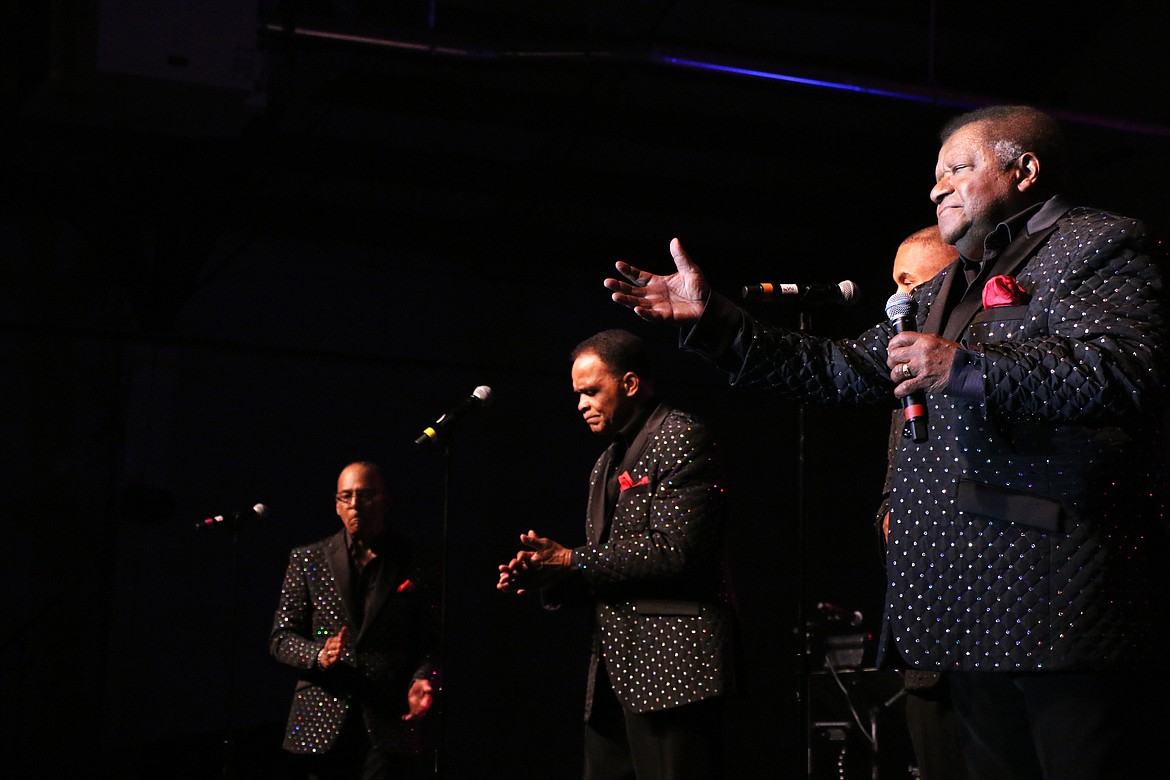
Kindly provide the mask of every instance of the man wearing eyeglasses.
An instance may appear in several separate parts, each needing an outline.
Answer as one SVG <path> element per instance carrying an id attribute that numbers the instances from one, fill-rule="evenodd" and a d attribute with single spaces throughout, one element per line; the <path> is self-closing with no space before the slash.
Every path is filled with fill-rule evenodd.
<path id="1" fill-rule="evenodd" d="M 433 651 L 437 644 L 436 574 L 433 565 L 386 525 L 387 495 L 381 469 L 373 463 L 357 462 L 347 465 L 338 478 L 335 509 L 343 528 L 326 539 L 292 550 L 270 639 L 270 650 L 277 660 L 298 670 L 299 676 L 284 740 L 284 749 L 304 757 L 309 777 L 380 779 L 418 777 L 421 739 L 417 724 L 427 715 L 433 701 Z"/>

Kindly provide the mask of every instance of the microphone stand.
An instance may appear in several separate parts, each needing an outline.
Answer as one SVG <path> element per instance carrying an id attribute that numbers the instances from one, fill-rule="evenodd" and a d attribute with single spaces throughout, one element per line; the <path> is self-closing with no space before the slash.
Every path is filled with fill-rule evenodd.
<path id="1" fill-rule="evenodd" d="M 443 494 L 441 518 L 439 620 L 438 657 L 439 673 L 436 677 L 436 689 L 434 693 L 434 700 L 437 710 L 435 714 L 435 735 L 432 774 L 434 778 L 442 778 L 444 774 L 443 748 L 445 737 L 445 703 L 443 693 L 446 670 L 447 599 L 448 587 L 449 529 L 451 494 L 452 454 L 449 436 L 443 436 Z"/>
<path id="2" fill-rule="evenodd" d="M 223 528 L 230 532 L 228 589 L 229 587 L 226 638 L 226 670 L 227 676 L 224 709 L 224 733 L 222 741 L 221 766 L 221 776 L 227 780 L 237 775 L 236 716 L 237 677 L 236 672 L 237 650 L 240 616 L 239 601 L 239 563 L 240 533 L 247 519 L 266 516 L 268 509 L 258 503 L 249 514 L 242 511 L 209 518 L 195 525 L 196 533 L 205 533 L 210 529 Z"/>
<path id="3" fill-rule="evenodd" d="M 813 648 L 813 624 L 806 616 L 807 585 L 806 581 L 808 548 L 807 469 L 807 402 L 802 400 L 797 405 L 797 491 L 796 507 L 797 517 L 796 564 L 797 586 L 796 623 L 792 630 L 797 646 L 794 660 L 797 674 L 796 700 L 802 750 L 805 762 L 805 777 L 811 777 L 813 769 L 811 730 L 810 686 Z M 857 295 L 856 285 L 849 281 L 843 281 L 834 289 L 832 298 L 846 304 Z M 811 317 L 805 307 L 799 307 L 798 332 L 807 334 L 811 329 Z M 811 296 L 806 288 L 796 303 L 814 304 L 825 299 Z M 742 296 L 749 297 L 750 287 L 743 287 Z"/>
<path id="4" fill-rule="evenodd" d="M 236 646 L 238 619 L 238 577 L 239 541 L 241 522 L 235 519 L 229 519 L 231 541 L 229 559 L 229 603 L 227 641 L 227 680 L 225 710 L 225 731 L 222 743 L 222 764 L 221 768 L 223 780 L 230 780 L 235 774 L 235 751 L 234 734 L 236 710 L 235 706 L 236 686 Z"/>
<path id="5" fill-rule="evenodd" d="M 445 770 L 442 758 L 445 736 L 444 732 L 445 708 L 442 692 L 445 686 L 446 668 L 448 580 L 449 576 L 449 537 L 452 473 L 451 435 L 448 425 L 446 430 L 444 424 L 460 413 L 476 406 L 488 403 L 491 397 L 491 389 L 486 386 L 480 386 L 456 408 L 444 415 L 415 440 L 415 445 L 422 445 L 430 440 L 443 445 L 443 491 L 440 550 L 439 619 L 437 651 L 439 670 L 435 678 L 434 705 L 434 746 L 433 777 L 441 779 Z"/>
<path id="6" fill-rule="evenodd" d="M 797 583 L 796 632 L 799 639 L 797 654 L 797 703 L 802 752 L 805 760 L 805 777 L 811 776 L 812 764 L 810 729 L 810 707 L 809 703 L 812 643 L 811 629 L 806 618 L 806 581 L 808 537 L 808 526 L 806 492 L 806 460 L 807 402 L 800 401 L 797 410 L 797 453 L 798 457 L 797 476 Z M 799 314 L 798 330 L 803 333 L 808 331 L 811 325 L 808 313 L 802 308 Z"/>

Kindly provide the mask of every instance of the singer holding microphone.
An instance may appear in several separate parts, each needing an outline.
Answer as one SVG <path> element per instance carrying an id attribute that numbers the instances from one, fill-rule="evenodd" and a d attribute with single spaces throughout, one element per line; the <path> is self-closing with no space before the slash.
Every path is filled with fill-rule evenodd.
<path id="1" fill-rule="evenodd" d="M 387 523 L 388 498 L 381 469 L 375 464 L 357 461 L 346 466 L 338 478 L 334 507 L 343 528 L 324 540 L 292 550 L 270 637 L 270 650 L 276 660 L 298 671 L 298 680 L 284 740 L 284 749 L 301 757 L 307 776 L 324 780 L 400 780 L 424 777 L 420 724 L 430 711 L 436 686 L 433 681 L 438 640 L 437 602 L 438 572 L 434 561 L 392 530 Z"/>
<path id="2" fill-rule="evenodd" d="M 680 325 L 685 347 L 701 352 L 729 372 L 734 385 L 767 385 L 788 396 L 838 404 L 887 404 L 922 392 L 927 416 L 924 442 L 904 436 L 893 456 L 886 600 L 878 663 L 947 672 L 969 776 L 975 780 L 1091 780 L 1158 776 L 1164 769 L 1161 744 L 1170 722 L 1164 661 L 1170 613 L 1170 544 L 1165 519 L 1166 300 L 1162 250 L 1139 220 L 1072 204 L 1059 195 L 1067 168 L 1062 130 L 1050 116 L 1028 106 L 993 106 L 958 116 L 943 127 L 931 195 L 942 239 L 959 250 L 960 260 L 914 290 L 914 331 L 882 322 L 855 339 L 832 341 L 759 323 L 711 289 L 676 239 L 670 245 L 677 272 L 663 277 L 618 262 L 619 279 L 605 280 L 613 298 L 645 319 Z"/>

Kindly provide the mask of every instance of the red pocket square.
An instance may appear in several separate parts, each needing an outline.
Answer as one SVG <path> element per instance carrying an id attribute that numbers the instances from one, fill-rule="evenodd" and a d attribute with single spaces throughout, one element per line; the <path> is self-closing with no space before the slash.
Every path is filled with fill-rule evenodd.
<path id="1" fill-rule="evenodd" d="M 409 592 L 414 590 L 415 584 L 409 579 L 405 579 L 397 588 L 397 593 L 404 593 Z"/>
<path id="2" fill-rule="evenodd" d="M 618 479 L 620 490 L 621 492 L 633 487 L 650 484 L 648 475 L 644 475 L 637 483 L 633 479 L 627 470 L 620 475 Z"/>
<path id="3" fill-rule="evenodd" d="M 982 296 L 984 309 L 988 309 L 1007 306 L 1014 306 L 1028 304 L 1031 296 L 1022 288 L 1014 277 L 1006 275 L 997 275 L 988 280 L 984 288 Z"/>

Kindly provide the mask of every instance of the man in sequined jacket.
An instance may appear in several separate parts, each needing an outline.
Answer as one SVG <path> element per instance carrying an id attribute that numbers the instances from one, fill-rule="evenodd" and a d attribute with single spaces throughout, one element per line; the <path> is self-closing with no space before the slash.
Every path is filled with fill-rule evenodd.
<path id="1" fill-rule="evenodd" d="M 292 550 L 270 638 L 270 652 L 280 662 L 297 670 L 298 678 L 283 748 L 305 757 L 306 770 L 314 777 L 383 780 L 419 777 L 421 741 L 417 726 L 433 704 L 433 654 L 437 646 L 436 569 L 429 559 L 386 526 L 387 496 L 381 469 L 373 463 L 358 462 L 348 465 L 337 478 L 336 510 L 344 528 L 325 540 Z"/>
<path id="2" fill-rule="evenodd" d="M 581 595 L 594 606 L 595 632 L 586 693 L 585 778 L 702 779 L 721 778 L 721 698 L 733 688 L 731 597 L 725 571 L 723 499 L 716 475 L 713 445 L 701 421 L 657 400 L 647 367 L 647 350 L 641 339 L 625 331 L 604 331 L 582 342 L 572 353 L 572 382 L 585 422 L 594 433 L 613 439 L 592 470 L 586 522 L 587 543 L 572 550 L 530 531 L 520 537 L 525 549 L 500 569 L 499 589 L 507 592 L 539 587 L 550 608 Z"/>
<path id="3" fill-rule="evenodd" d="M 762 325 L 714 293 L 676 240 L 671 247 L 678 273 L 660 277 L 619 262 L 620 279 L 605 280 L 615 299 L 648 319 L 684 324 L 683 341 L 729 371 L 734 385 L 766 384 L 788 395 L 826 403 L 883 403 L 924 392 L 929 425 L 927 442 L 903 439 L 894 460 L 883 654 L 897 653 L 912 667 L 948 671 L 968 766 L 973 779 L 1151 777 L 1167 719 L 1160 662 L 1165 652 L 1170 552 L 1164 519 L 1166 442 L 1164 438 L 1166 307 L 1161 251 L 1138 220 L 1070 204 L 1055 194 L 1065 167 L 1061 130 L 1050 117 L 1027 106 L 991 107 L 957 117 L 943 129 L 932 196 L 943 240 L 959 249 L 961 259 L 915 291 L 918 332 L 898 333 L 884 322 L 854 340 L 832 341 Z"/>

